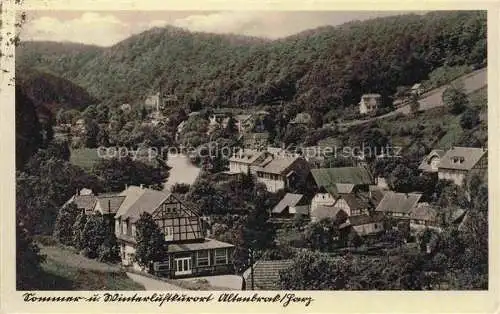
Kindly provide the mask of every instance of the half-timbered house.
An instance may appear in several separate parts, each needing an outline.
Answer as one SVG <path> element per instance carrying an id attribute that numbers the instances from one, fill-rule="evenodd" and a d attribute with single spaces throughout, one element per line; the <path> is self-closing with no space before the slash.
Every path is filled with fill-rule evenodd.
<path id="1" fill-rule="evenodd" d="M 154 271 L 161 275 L 169 277 L 182 277 L 229 273 L 233 271 L 232 255 L 234 249 L 233 245 L 204 237 L 205 233 L 202 226 L 201 218 L 197 212 L 187 207 L 174 194 L 131 186 L 121 193 L 125 198 L 115 217 L 115 233 L 120 245 L 120 250 L 122 262 L 125 266 L 131 266 L 138 268 L 133 259 L 137 245 L 136 238 L 136 224 L 143 212 L 150 213 L 162 232 L 168 248 L 167 253 L 162 262 L 154 263 Z"/>

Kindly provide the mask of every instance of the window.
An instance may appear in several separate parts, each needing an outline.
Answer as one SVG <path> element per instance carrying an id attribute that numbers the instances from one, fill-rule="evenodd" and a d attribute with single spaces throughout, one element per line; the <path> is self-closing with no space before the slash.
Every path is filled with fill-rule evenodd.
<path id="1" fill-rule="evenodd" d="M 215 265 L 228 264 L 228 260 L 227 251 L 226 249 L 216 249 L 215 252 Z"/>
<path id="2" fill-rule="evenodd" d="M 199 267 L 206 266 L 210 266 L 209 251 L 197 251 L 197 266 Z"/>
<path id="3" fill-rule="evenodd" d="M 172 241 L 173 239 L 173 227 L 171 226 L 166 226 L 165 225 L 164 230 L 165 241 Z"/>
<path id="4" fill-rule="evenodd" d="M 132 230 L 131 228 L 132 236 L 136 237 L 134 236 L 136 236 L 136 228 L 135 224 L 132 224 Z"/>
<path id="5" fill-rule="evenodd" d="M 127 235 L 132 235 L 132 230 L 130 220 L 127 220 Z"/>

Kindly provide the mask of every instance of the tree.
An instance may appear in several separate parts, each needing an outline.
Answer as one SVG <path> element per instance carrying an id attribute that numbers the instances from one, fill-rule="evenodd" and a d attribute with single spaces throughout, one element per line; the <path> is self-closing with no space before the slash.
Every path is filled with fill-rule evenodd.
<path id="1" fill-rule="evenodd" d="M 305 139 L 306 131 L 305 127 L 301 125 L 289 125 L 286 129 L 286 131 L 283 138 L 283 142 L 288 146 L 289 145 L 297 145 L 301 143 Z"/>
<path id="2" fill-rule="evenodd" d="M 81 211 L 76 218 L 73 227 L 73 236 L 72 241 L 73 245 L 76 249 L 81 250 L 83 249 L 85 245 L 83 231 L 84 233 L 84 229 L 87 222 L 87 215 L 82 211 Z"/>
<path id="3" fill-rule="evenodd" d="M 462 86 L 449 86 L 443 93 L 442 98 L 443 102 L 446 106 L 450 108 L 451 112 L 454 114 L 458 114 L 462 113 L 467 106 L 469 102 L 468 98 Z"/>
<path id="4" fill-rule="evenodd" d="M 54 230 L 54 238 L 62 244 L 70 246 L 73 245 L 73 228 L 79 211 L 75 204 L 72 203 L 65 206 L 61 207 L 55 223 Z"/>
<path id="5" fill-rule="evenodd" d="M 60 141 L 52 141 L 47 147 L 45 151 L 47 155 L 48 156 L 56 158 L 65 161 L 69 161 L 71 155 L 68 141 L 64 140 Z"/>
<path id="6" fill-rule="evenodd" d="M 311 248 L 315 250 L 324 251 L 328 251 L 333 249 L 338 243 L 340 232 L 338 226 L 340 224 L 333 219 L 329 218 L 325 218 L 317 222 L 309 224 L 305 229 L 305 238 Z"/>
<path id="7" fill-rule="evenodd" d="M 229 117 L 227 124 L 224 130 L 224 133 L 225 137 L 230 138 L 238 134 L 238 129 L 236 125 L 236 120 L 233 116 Z"/>
<path id="8" fill-rule="evenodd" d="M 98 123 L 94 120 L 87 119 L 85 125 L 85 146 L 89 148 L 96 148 L 98 145 L 98 135 L 100 131 L 100 128 Z"/>
<path id="9" fill-rule="evenodd" d="M 410 97 L 409 107 L 410 105 L 410 112 L 414 115 L 416 115 L 418 112 L 420 108 L 420 104 L 418 98 L 419 97 L 415 94 Z"/>
<path id="10" fill-rule="evenodd" d="M 169 173 L 167 168 L 162 165 L 154 166 L 140 161 L 134 160 L 127 156 L 128 157 L 122 158 L 101 159 L 93 166 L 92 173 L 100 179 L 108 191 L 113 192 L 122 191 L 125 187 L 125 185 L 143 185 L 151 187 L 162 191 L 164 183 L 168 177 Z"/>
<path id="11" fill-rule="evenodd" d="M 15 111 L 16 139 L 16 169 L 23 169 L 24 165 L 37 150 L 43 145 L 43 141 L 41 131 L 42 131 L 34 104 L 27 96 L 21 88 L 16 86 L 16 91 L 15 102 L 16 100 Z"/>
<path id="12" fill-rule="evenodd" d="M 96 139 L 98 146 L 105 147 L 109 146 L 110 142 L 108 133 L 105 128 L 100 128 L 99 132 Z"/>
<path id="13" fill-rule="evenodd" d="M 338 261 L 333 261 L 321 253 L 315 252 L 301 251 L 293 260 L 293 264 L 287 269 L 280 272 L 279 284 L 281 289 L 286 290 L 337 290 L 346 289 L 349 275 L 350 273 L 348 260 L 342 258 Z"/>
<path id="14" fill-rule="evenodd" d="M 172 193 L 181 194 L 185 194 L 189 192 L 191 186 L 189 184 L 183 183 L 176 183 L 171 187 L 171 191 Z"/>
<path id="15" fill-rule="evenodd" d="M 45 261 L 45 256 L 41 254 L 39 248 L 33 241 L 27 229 L 23 227 L 22 223 L 18 223 L 16 227 L 16 288 L 19 290 L 34 290 L 38 285 L 40 280 L 39 276 L 41 272 L 41 264 Z"/>
<path id="16" fill-rule="evenodd" d="M 98 257 L 99 261 L 104 262 L 108 262 L 113 263 L 121 261 L 120 255 L 120 251 L 116 237 L 113 232 L 108 232 L 107 236 L 99 247 L 98 250 Z M 110 230 L 112 229 L 107 229 Z"/>
<path id="17" fill-rule="evenodd" d="M 153 270 L 153 263 L 162 261 L 166 256 L 167 250 L 167 246 L 165 242 L 164 237 L 159 227 L 153 219 L 150 213 L 145 212 L 141 214 L 140 218 L 136 223 L 136 238 L 137 244 L 135 256 L 136 262 L 142 267 L 146 267 L 151 273 Z"/>
<path id="18" fill-rule="evenodd" d="M 87 221 L 83 229 L 82 238 L 83 247 L 82 247 L 84 255 L 89 258 L 97 258 L 99 255 L 99 249 L 109 235 L 109 229 L 105 227 L 107 226 L 101 214 L 97 213 L 89 216 Z"/>
<path id="19" fill-rule="evenodd" d="M 26 215 L 27 219 L 25 223 L 31 225 L 26 227 L 35 234 L 53 234 L 53 228 L 60 208 L 75 192 L 75 190 L 85 187 L 89 188 L 98 193 L 103 190 L 97 177 L 89 175 L 80 168 L 66 161 L 49 156 L 46 150 L 41 150 L 31 158 L 29 162 L 25 165 L 25 173 L 17 173 L 16 184 L 16 202 L 22 209 L 22 215 Z"/>
<path id="20" fill-rule="evenodd" d="M 363 243 L 363 239 L 361 237 L 357 232 L 353 231 L 351 231 L 348 235 L 347 245 L 350 247 L 354 247 L 356 248 L 360 247 Z"/>
<path id="21" fill-rule="evenodd" d="M 109 111 L 109 107 L 103 104 L 99 104 L 96 108 L 95 118 L 98 123 L 101 124 L 105 124 L 109 122 L 109 115 L 110 115 Z M 88 115 L 91 116 L 92 114 Z"/>
<path id="22" fill-rule="evenodd" d="M 478 125 L 480 121 L 479 113 L 477 109 L 473 109 L 469 108 L 465 110 L 460 119 L 460 124 L 463 129 L 471 129 Z"/>

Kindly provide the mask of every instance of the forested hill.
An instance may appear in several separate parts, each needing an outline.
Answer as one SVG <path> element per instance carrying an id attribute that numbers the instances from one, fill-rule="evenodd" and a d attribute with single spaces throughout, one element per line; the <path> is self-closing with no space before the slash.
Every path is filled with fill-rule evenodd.
<path id="1" fill-rule="evenodd" d="M 445 65 L 480 64 L 486 57 L 486 12 L 473 11 L 441 12 L 418 15 L 404 15 L 350 23 L 336 27 L 323 27 L 278 40 L 269 41 L 230 35 L 195 33 L 173 28 L 153 29 L 134 36 L 109 48 L 98 48 L 90 46 L 76 46 L 74 50 L 60 48 L 52 50 L 47 48 L 48 43 L 43 43 L 44 49 L 40 49 L 37 42 L 25 43 L 20 46 L 17 61 L 20 66 L 28 66 L 57 74 L 83 87 L 92 95 L 110 104 L 135 103 L 161 85 L 169 92 L 176 94 L 182 104 L 201 106 L 232 106 L 247 107 L 276 102 L 282 102 L 296 109 L 324 113 L 357 103 L 362 93 L 377 92 L 386 96 L 393 95 L 397 86 L 412 84 L 425 78 L 433 69 Z M 60 55 L 51 51 L 62 50 Z"/>
<path id="2" fill-rule="evenodd" d="M 98 103 L 97 99 L 93 97 L 83 88 L 75 84 L 68 80 L 52 74 L 43 72 L 33 69 L 28 69 L 18 68 L 16 71 L 16 84 L 23 89 L 26 94 L 33 102 L 39 114 L 43 115 L 50 113 L 54 116 L 58 109 L 83 109 L 89 105 Z"/>

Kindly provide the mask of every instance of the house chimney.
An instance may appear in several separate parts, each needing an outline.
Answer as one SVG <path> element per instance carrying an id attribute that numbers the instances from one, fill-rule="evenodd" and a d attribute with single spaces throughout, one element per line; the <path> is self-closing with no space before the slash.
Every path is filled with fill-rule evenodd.
<path id="1" fill-rule="evenodd" d="M 144 185 L 142 184 L 140 184 L 140 188 L 143 189 L 144 189 Z"/>
<path id="2" fill-rule="evenodd" d="M 75 190 L 75 195 L 78 196 L 79 195 L 79 191 L 77 187 Z"/>
<path id="3" fill-rule="evenodd" d="M 128 188 L 128 184 L 125 184 L 125 190 L 129 189 Z"/>

